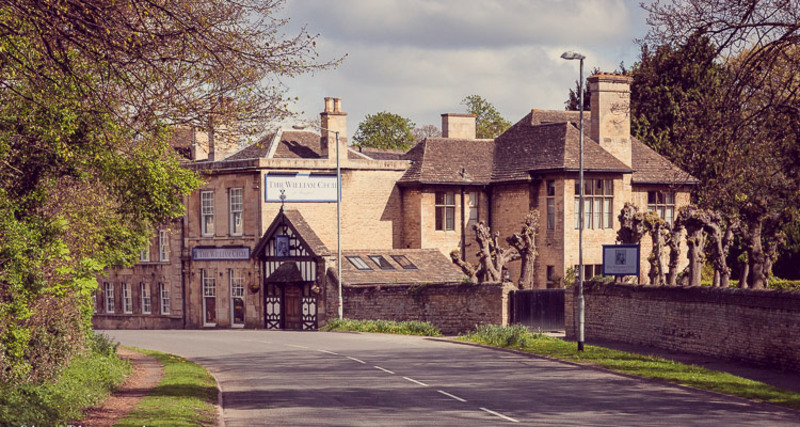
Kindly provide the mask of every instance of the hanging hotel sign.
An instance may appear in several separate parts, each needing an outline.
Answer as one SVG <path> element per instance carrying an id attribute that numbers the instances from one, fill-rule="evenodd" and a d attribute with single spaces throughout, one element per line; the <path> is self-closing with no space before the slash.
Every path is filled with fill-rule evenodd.
<path id="1" fill-rule="evenodd" d="M 640 256 L 640 246 L 636 244 L 624 244 L 620 245 L 603 245 L 603 276 L 624 276 L 628 275 L 635 276 L 639 276 Z"/>
<path id="2" fill-rule="evenodd" d="M 196 247 L 192 249 L 192 259 L 196 261 L 203 260 L 250 260 L 250 247 Z"/>
<path id="3" fill-rule="evenodd" d="M 265 202 L 337 202 L 337 178 L 335 174 L 269 173 L 265 175 Z M 282 191 L 285 198 L 281 199 Z"/>

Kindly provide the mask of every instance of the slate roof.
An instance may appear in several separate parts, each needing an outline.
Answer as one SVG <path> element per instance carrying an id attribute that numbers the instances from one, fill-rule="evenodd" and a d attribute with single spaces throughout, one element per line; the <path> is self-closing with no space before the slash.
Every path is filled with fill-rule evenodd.
<path id="1" fill-rule="evenodd" d="M 274 132 L 267 135 L 259 141 L 248 146 L 228 157 L 224 160 L 239 160 L 263 158 L 267 155 L 272 141 L 275 136 Z"/>
<path id="2" fill-rule="evenodd" d="M 323 158 L 321 154 L 321 142 L 319 134 L 309 131 L 287 130 L 281 132 L 279 141 L 272 158 L 279 159 L 318 159 Z M 370 148 L 359 149 L 351 146 L 348 151 L 348 159 L 355 160 L 367 159 L 384 160 L 400 160 L 406 151 L 402 150 Z M 230 156 L 225 160 L 238 160 L 264 158 L 268 156 L 272 142 L 275 137 L 275 133 L 270 133 L 258 142 L 251 145 Z"/>
<path id="3" fill-rule="evenodd" d="M 326 256 L 332 254 L 306 221 L 298 209 L 285 209 L 277 214 L 270 225 L 253 250 L 253 257 L 260 257 L 273 234 L 276 228 L 282 224 L 285 219 L 289 226 L 295 230 L 301 239 L 312 253 L 317 256 Z"/>
<path id="4" fill-rule="evenodd" d="M 492 172 L 492 159 L 494 147 L 494 140 L 476 140 L 445 138 L 427 138 L 410 150 L 403 158 L 413 163 L 397 183 L 404 184 L 478 184 L 482 185 L 490 183 Z"/>
<path id="5" fill-rule="evenodd" d="M 634 171 L 632 178 L 632 183 L 637 184 L 686 184 L 693 185 L 699 182 L 696 178 L 684 171 L 640 141 L 636 138 L 632 138 L 632 164 Z"/>
<path id="6" fill-rule="evenodd" d="M 375 250 L 343 250 L 342 269 L 342 275 L 346 284 L 360 285 L 373 284 L 406 284 L 440 282 L 460 282 L 465 276 L 461 270 L 448 258 L 437 249 L 379 249 Z M 348 260 L 346 256 L 360 256 L 373 270 L 359 270 Z M 392 270 L 382 270 L 374 261 L 369 258 L 370 255 L 381 255 L 395 268 Z M 417 269 L 403 269 L 390 255 L 403 255 L 417 267 Z"/>
<path id="7" fill-rule="evenodd" d="M 549 124 L 533 125 L 537 110 L 534 110 L 496 139 L 495 144 L 492 180 L 496 182 L 502 182 L 528 179 L 531 172 L 541 172 L 575 170 L 579 170 L 579 130 L 574 124 L 567 122 L 554 122 Z M 602 148 L 590 138 L 584 137 L 584 170 L 589 171 L 631 173 L 631 169 Z"/>

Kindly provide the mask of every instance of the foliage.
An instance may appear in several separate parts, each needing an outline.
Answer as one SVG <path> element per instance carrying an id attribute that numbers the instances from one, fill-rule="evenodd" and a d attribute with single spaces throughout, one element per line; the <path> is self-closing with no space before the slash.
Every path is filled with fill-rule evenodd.
<path id="1" fill-rule="evenodd" d="M 150 350 L 134 348 L 134 350 L 156 358 L 164 368 L 164 376 L 155 388 L 137 404 L 136 408 L 116 423 L 115 426 L 173 425 L 181 426 L 214 425 L 218 414 L 215 408 L 219 391 L 215 380 L 206 369 L 199 365 L 175 355 Z"/>
<path id="2" fill-rule="evenodd" d="M 87 354 L 73 358 L 65 368 L 52 381 L 37 385 L 25 384 L 14 387 L 11 383 L 0 382 L 0 425 L 63 425 L 69 422 L 83 418 L 83 410 L 100 402 L 116 386 L 122 382 L 131 369 L 129 364 L 121 360 L 111 351 L 115 346 L 103 337 L 93 335 L 90 339 L 92 351 Z"/>
<path id="3" fill-rule="evenodd" d="M 570 111 L 579 111 L 579 104 L 580 82 L 576 80 L 574 89 L 570 89 L 567 101 L 565 101 L 565 110 Z M 590 73 L 587 76 L 583 84 L 583 89 L 584 93 L 583 100 L 583 111 L 591 111 L 591 95 L 589 87 L 588 78 L 589 76 L 600 73 L 600 68 L 594 67 Z"/>
<path id="4" fill-rule="evenodd" d="M 0 213 L 0 379 L 16 384 L 45 381 L 84 346 L 84 333 L 89 329 L 91 290 L 97 287 L 94 276 L 108 266 L 130 264 L 148 239 L 153 228 L 183 214 L 182 197 L 200 184 L 197 176 L 181 167 L 170 142 L 175 126 L 182 125 L 223 132 L 223 128 L 251 136 L 267 126 L 266 120 L 287 116 L 282 86 L 275 79 L 335 65 L 315 63 L 314 38 L 304 32 L 287 39 L 279 30 L 287 21 L 272 17 L 281 1 L 185 0 L 157 2 L 87 0 L 21 1 L 0 4 Z"/>
<path id="5" fill-rule="evenodd" d="M 329 331 L 348 331 L 378 333 L 386 333 L 406 335 L 435 336 L 441 336 L 439 329 L 435 327 L 428 322 L 414 321 L 405 321 L 401 322 L 384 320 L 364 320 L 342 319 L 332 319 L 320 330 Z"/>
<path id="6" fill-rule="evenodd" d="M 687 365 L 655 356 L 630 353 L 602 347 L 587 345 L 582 352 L 577 351 L 576 343 L 525 331 L 516 325 L 505 327 L 501 326 L 483 327 L 474 332 L 458 338 L 461 340 L 502 347 L 585 365 L 598 366 L 620 373 L 663 381 L 779 405 L 800 409 L 800 393 L 778 388 L 723 372 L 715 371 L 694 365 Z"/>
<path id="7" fill-rule="evenodd" d="M 496 138 L 511 126 L 510 122 L 503 118 L 493 105 L 482 97 L 478 95 L 470 95 L 463 99 L 460 103 L 466 107 L 466 112 L 476 116 L 476 137 L 490 139 Z"/>
<path id="8" fill-rule="evenodd" d="M 411 142 L 415 140 L 412 131 L 415 125 L 408 119 L 398 115 L 384 111 L 373 115 L 368 114 L 360 124 L 353 138 L 357 146 L 364 147 L 384 148 L 393 149 L 407 149 L 411 146 Z"/>

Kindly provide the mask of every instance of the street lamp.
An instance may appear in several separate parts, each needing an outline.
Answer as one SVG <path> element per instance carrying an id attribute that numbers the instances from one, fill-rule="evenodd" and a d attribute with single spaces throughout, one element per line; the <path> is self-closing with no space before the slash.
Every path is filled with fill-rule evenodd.
<path id="1" fill-rule="evenodd" d="M 337 209 L 337 270 L 338 292 L 338 315 L 339 319 L 343 319 L 343 305 L 342 282 L 342 260 L 341 237 L 341 175 L 339 146 L 339 131 L 331 130 L 315 124 L 308 123 L 303 125 L 292 125 L 294 129 L 302 130 L 309 126 L 325 131 L 334 133 L 336 144 L 336 166 L 337 188 L 337 199 L 336 203 Z"/>
<path id="2" fill-rule="evenodd" d="M 562 53 L 561 58 L 567 60 L 580 60 L 579 73 L 579 161 L 579 184 L 580 188 L 579 205 L 579 267 L 578 278 L 579 282 L 578 295 L 578 335 L 577 339 L 578 347 L 578 351 L 584 351 L 584 338 L 585 310 L 583 291 L 584 274 L 583 255 L 584 204 L 584 162 L 583 158 L 584 154 L 583 107 L 584 102 L 583 77 L 583 65 L 585 57 L 578 52 L 570 51 Z"/>

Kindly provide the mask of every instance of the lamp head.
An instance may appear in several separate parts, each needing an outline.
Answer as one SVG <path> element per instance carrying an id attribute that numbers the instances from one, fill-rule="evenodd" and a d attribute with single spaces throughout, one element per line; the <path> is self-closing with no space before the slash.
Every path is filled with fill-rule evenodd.
<path id="1" fill-rule="evenodd" d="M 573 51 L 567 51 L 563 53 L 562 52 L 561 58 L 567 60 L 581 60 L 585 59 L 585 56 L 580 54 L 580 53 Z"/>

